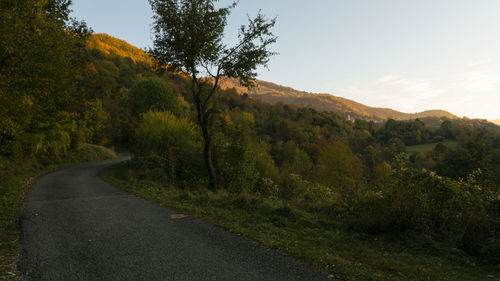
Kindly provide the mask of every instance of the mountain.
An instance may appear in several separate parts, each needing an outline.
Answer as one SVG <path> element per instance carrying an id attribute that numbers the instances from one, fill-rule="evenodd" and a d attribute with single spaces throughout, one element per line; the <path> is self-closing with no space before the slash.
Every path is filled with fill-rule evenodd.
<path id="1" fill-rule="evenodd" d="M 418 113 L 404 113 L 392 109 L 371 107 L 362 104 L 348 99 L 327 94 L 318 94 L 301 91 L 296 90 L 292 88 L 279 85 L 269 82 L 257 80 L 253 88 L 248 89 L 240 86 L 238 82 L 234 79 L 226 79 L 221 86 L 223 89 L 233 88 L 240 94 L 246 94 L 262 101 L 273 104 L 281 102 L 287 104 L 291 104 L 304 107 L 311 107 L 320 111 L 331 111 L 346 117 L 356 119 L 356 118 L 376 120 L 383 120 L 391 118 L 398 120 L 405 120 L 430 117 L 444 117 L 452 119 L 457 117 L 448 111 L 438 110 L 429 110 Z"/>

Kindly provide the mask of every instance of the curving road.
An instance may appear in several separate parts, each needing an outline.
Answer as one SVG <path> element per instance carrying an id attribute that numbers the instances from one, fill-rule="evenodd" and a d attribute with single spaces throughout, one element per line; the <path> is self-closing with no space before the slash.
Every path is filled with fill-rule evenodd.
<path id="1" fill-rule="evenodd" d="M 21 217 L 23 251 L 19 265 L 23 280 L 49 280 L 53 281 L 90 280 L 168 280 L 176 281 L 217 280 L 287 280 L 328 280 L 327 276 L 290 258 L 260 247 L 248 240 L 207 223 L 190 217 L 177 216 L 175 211 L 139 199 L 100 180 L 98 176 L 99 171 L 117 161 L 72 167 L 43 176 L 36 183 Z"/>

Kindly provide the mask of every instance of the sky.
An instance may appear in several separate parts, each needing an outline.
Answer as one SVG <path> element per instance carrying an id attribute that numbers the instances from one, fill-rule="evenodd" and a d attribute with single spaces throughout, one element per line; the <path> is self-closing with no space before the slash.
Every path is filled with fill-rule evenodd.
<path id="1" fill-rule="evenodd" d="M 493 0 L 296 0 L 241 0 L 229 18 L 226 34 L 228 45 L 237 34 L 238 27 L 248 21 L 247 16 L 254 17 L 260 9 L 267 17 L 278 17 L 274 32 L 278 37 L 278 42 L 271 48 L 280 54 L 272 57 L 268 69 L 259 69 L 259 79 L 305 91 L 317 93 L 328 93 L 350 99 L 373 107 L 387 107 L 410 113 L 433 109 L 443 109 L 457 115 L 491 120 L 500 118 L 500 15 L 500 1 Z M 151 33 L 152 13 L 147 0 L 73 0 L 73 16 L 86 21 L 95 32 L 109 34 L 141 48 L 152 47 Z M 229 0 L 221 0 L 220 4 L 229 3 Z"/>

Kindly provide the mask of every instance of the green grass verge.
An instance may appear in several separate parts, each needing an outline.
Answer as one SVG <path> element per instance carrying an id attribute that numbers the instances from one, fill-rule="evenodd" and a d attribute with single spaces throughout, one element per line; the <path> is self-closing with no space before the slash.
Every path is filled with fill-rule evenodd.
<path id="1" fill-rule="evenodd" d="M 50 165 L 42 165 L 35 159 L 26 159 L 15 161 L 9 161 L 5 159 L 0 159 L 0 280 L 17 280 L 15 273 L 15 261 L 19 254 L 20 248 L 18 241 L 20 235 L 19 231 L 18 218 L 23 207 L 31 186 L 34 181 L 39 175 L 64 167 L 83 163 L 106 160 L 116 159 L 119 157 L 112 150 L 99 146 L 86 144 L 78 151 L 68 153 Z"/>
<path id="2" fill-rule="evenodd" d="M 432 151 L 435 147 L 437 143 L 429 143 L 425 144 L 421 144 L 417 145 L 409 146 L 406 147 L 406 152 L 408 156 L 408 157 L 416 153 Z M 458 147 L 458 142 L 454 140 L 445 140 L 440 143 L 442 143 L 446 146 L 451 149 L 456 149 L 457 145 Z"/>
<path id="3" fill-rule="evenodd" d="M 262 245 L 295 257 L 342 280 L 500 280 L 500 269 L 492 266 L 482 265 L 476 260 L 466 255 L 461 251 L 435 242 L 425 237 L 408 235 L 401 237 L 368 234 L 352 232 L 344 228 L 337 222 L 326 217 L 290 206 L 279 200 L 265 199 L 249 194 L 233 194 L 223 191 L 214 193 L 203 190 L 197 191 L 181 190 L 152 182 L 136 180 L 126 164 L 120 164 L 107 169 L 100 175 L 103 179 L 133 194 L 158 204 L 174 208 L 179 211 L 202 219 L 257 241 Z"/>

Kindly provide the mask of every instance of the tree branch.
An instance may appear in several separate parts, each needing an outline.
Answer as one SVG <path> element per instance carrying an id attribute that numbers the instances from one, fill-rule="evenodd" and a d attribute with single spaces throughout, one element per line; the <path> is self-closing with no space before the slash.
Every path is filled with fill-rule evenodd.
<path id="1" fill-rule="evenodd" d="M 212 88 L 206 98 L 203 103 L 203 107 L 206 108 L 207 105 L 210 99 L 211 99 L 215 92 L 218 87 L 219 82 L 221 77 L 221 73 L 222 67 L 220 64 L 218 67 L 216 76 L 214 77 L 215 79 L 214 84 Z"/>

